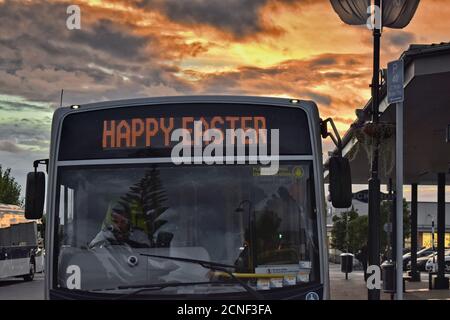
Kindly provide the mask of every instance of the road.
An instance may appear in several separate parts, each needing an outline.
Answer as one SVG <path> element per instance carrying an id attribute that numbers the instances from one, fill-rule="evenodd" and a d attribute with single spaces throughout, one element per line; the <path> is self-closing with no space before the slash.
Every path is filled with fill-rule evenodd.
<path id="1" fill-rule="evenodd" d="M 0 300 L 44 300 L 44 273 L 39 273 L 35 275 L 34 280 L 30 282 L 26 282 L 21 278 L 12 278 L 0 279 Z"/>
<path id="2" fill-rule="evenodd" d="M 329 273 L 330 277 L 330 294 L 332 300 L 367 300 L 367 290 L 362 271 L 356 270 L 349 274 L 349 279 L 345 281 L 345 275 L 340 270 L 340 265 L 338 264 L 330 263 Z M 450 300 L 450 290 L 428 290 L 428 274 L 425 272 L 421 272 L 421 282 L 405 282 L 406 290 L 404 297 L 405 300 Z M 381 295 L 381 300 L 390 300 L 391 298 L 390 294 L 386 294 L 382 290 Z"/>
<path id="3" fill-rule="evenodd" d="M 330 266 L 330 277 L 331 299 L 346 300 L 367 300 L 367 291 L 363 277 L 362 271 L 354 271 L 349 275 L 349 279 L 345 281 L 345 275 L 340 270 L 340 265 L 331 263 Z M 19 278 L 0 279 L 0 300 L 44 300 L 44 275 L 41 273 L 35 275 L 35 279 L 31 282 L 26 282 Z M 446 290 L 436 290 L 428 291 L 427 275 L 422 272 L 422 282 L 410 283 L 406 282 L 407 292 L 404 299 L 413 300 L 436 299 L 450 299 L 450 291 Z M 391 296 L 382 292 L 381 296 L 383 300 L 389 300 Z"/>

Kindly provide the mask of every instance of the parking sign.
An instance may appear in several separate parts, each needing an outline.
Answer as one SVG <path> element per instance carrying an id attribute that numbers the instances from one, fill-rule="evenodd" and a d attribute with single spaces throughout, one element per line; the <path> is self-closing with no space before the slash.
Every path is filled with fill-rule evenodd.
<path id="1" fill-rule="evenodd" d="M 399 60 L 388 63 L 387 83 L 388 99 L 388 104 L 395 103 L 399 103 L 404 101 L 404 65 L 403 60 Z"/>

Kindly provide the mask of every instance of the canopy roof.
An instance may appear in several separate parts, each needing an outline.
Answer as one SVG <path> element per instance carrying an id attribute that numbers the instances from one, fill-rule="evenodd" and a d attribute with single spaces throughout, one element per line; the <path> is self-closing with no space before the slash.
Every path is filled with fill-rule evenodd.
<path id="1" fill-rule="evenodd" d="M 404 184 L 418 183 L 424 185 L 435 185 L 437 180 L 437 173 L 450 173 L 450 143 L 446 142 L 447 129 L 450 124 L 450 43 L 427 45 L 412 45 L 401 56 L 405 63 L 405 83 L 404 120 Z M 353 184 L 367 184 L 370 174 L 369 158 L 356 137 L 357 129 L 369 119 L 372 101 L 370 99 L 357 119 L 343 137 L 343 155 L 351 159 L 352 180 Z M 386 86 L 384 82 L 380 95 L 380 121 L 396 125 L 396 105 L 387 104 Z M 386 184 L 391 176 L 395 182 L 395 168 L 388 175 L 380 169 L 380 178 L 382 183 Z"/>

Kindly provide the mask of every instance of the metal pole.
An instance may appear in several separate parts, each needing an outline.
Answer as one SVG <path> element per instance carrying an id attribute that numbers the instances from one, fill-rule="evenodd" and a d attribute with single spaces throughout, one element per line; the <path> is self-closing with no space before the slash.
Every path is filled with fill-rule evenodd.
<path id="1" fill-rule="evenodd" d="M 396 114 L 396 207 L 397 211 L 396 216 L 396 250 L 397 254 L 396 259 L 396 300 L 403 300 L 403 259 L 402 255 L 403 249 L 403 177 L 403 106 L 403 102 L 397 103 Z"/>
<path id="2" fill-rule="evenodd" d="M 445 277 L 445 226 L 446 226 L 445 219 L 445 195 L 446 173 L 438 173 L 438 195 L 437 204 L 438 208 L 437 219 L 438 242 L 437 255 L 437 277 L 435 280 L 435 289 L 449 289 L 449 279 Z"/>
<path id="3" fill-rule="evenodd" d="M 417 269 L 417 234 L 418 200 L 418 184 L 414 182 L 411 186 L 411 274 L 410 272 L 411 277 L 411 281 L 420 281 L 420 274 Z"/>
<path id="4" fill-rule="evenodd" d="M 255 229 L 255 217 L 252 203 L 249 200 L 249 235 L 251 244 L 250 247 L 251 265 L 251 272 L 255 273 L 255 268 L 257 264 L 256 240 Z"/>
<path id="5" fill-rule="evenodd" d="M 393 229 L 392 236 L 392 262 L 393 262 L 395 266 L 396 260 L 397 255 L 400 254 L 402 255 L 402 253 L 397 253 L 397 238 L 396 234 L 397 226 L 397 218 L 396 220 L 397 213 L 396 194 L 397 193 L 393 192 L 392 199 L 392 231 Z"/>
<path id="6" fill-rule="evenodd" d="M 395 222 L 395 207 L 393 201 L 393 188 L 393 183 L 392 178 L 389 178 L 388 195 L 389 195 L 390 211 L 387 217 L 387 225 L 390 226 L 387 231 L 388 239 L 388 244 L 387 261 L 395 261 L 394 253 L 395 239 L 394 241 L 395 235 L 395 228 L 394 230 Z"/>
<path id="7" fill-rule="evenodd" d="M 60 107 L 62 107 L 63 99 L 64 89 L 61 90 L 60 99 Z"/>
<path id="8" fill-rule="evenodd" d="M 433 263 L 432 272 L 435 272 L 436 267 L 436 263 L 435 258 L 436 257 L 435 252 L 435 230 L 434 217 L 432 217 L 432 226 L 431 231 L 432 229 L 432 243 L 433 259 Z"/>
<path id="9" fill-rule="evenodd" d="M 349 215 L 347 211 L 346 216 L 346 250 L 348 254 L 349 252 L 349 233 L 348 229 L 349 219 Z"/>
<path id="10" fill-rule="evenodd" d="M 380 266 L 380 182 L 378 172 L 379 140 L 376 136 L 375 141 L 371 166 L 371 177 L 368 182 L 369 186 L 369 208 L 368 212 L 369 226 L 369 237 L 368 241 L 369 247 L 369 252 L 368 259 L 369 265 L 373 265 Z M 379 80 L 380 58 L 380 46 L 381 30 L 376 27 L 377 23 L 374 23 L 373 36 L 374 40 L 373 57 L 373 75 L 371 88 L 372 96 L 372 121 L 375 125 L 379 123 Z M 380 300 L 380 289 L 373 289 L 368 291 L 368 300 Z M 373 0 L 376 7 L 380 8 L 381 0 Z M 376 21 L 382 17 L 375 15 Z"/>
<path id="11" fill-rule="evenodd" d="M 254 272 L 254 251 L 253 232 L 253 224 L 251 210 L 251 206 L 249 203 L 248 215 L 248 219 L 247 223 L 249 232 L 249 244 L 250 242 L 249 249 L 249 256 L 250 264 L 249 264 L 251 272 Z"/>

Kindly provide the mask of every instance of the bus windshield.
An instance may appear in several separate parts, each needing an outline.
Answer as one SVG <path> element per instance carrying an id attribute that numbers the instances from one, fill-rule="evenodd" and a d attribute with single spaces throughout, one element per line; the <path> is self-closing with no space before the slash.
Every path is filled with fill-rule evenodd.
<path id="1" fill-rule="evenodd" d="M 89 291 L 112 289 L 133 285 L 200 282 L 206 284 L 187 287 L 172 286 L 159 290 L 157 294 L 179 294 L 189 292 L 193 294 L 206 294 L 245 291 L 224 273 L 210 270 L 195 264 L 143 256 L 148 254 L 204 260 L 236 266 L 233 272 L 258 290 L 273 290 L 319 282 L 319 266 L 318 229 L 315 205 L 312 161 L 283 161 L 276 175 L 266 176 L 260 174 L 260 167 L 256 165 L 214 165 L 208 166 L 161 164 L 138 164 L 71 166 L 58 167 L 56 204 L 58 222 L 55 246 L 57 259 L 56 287 Z"/>

